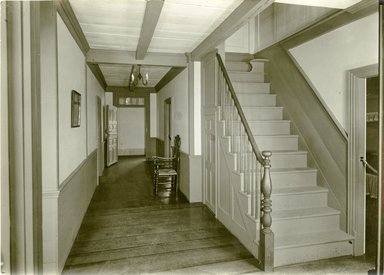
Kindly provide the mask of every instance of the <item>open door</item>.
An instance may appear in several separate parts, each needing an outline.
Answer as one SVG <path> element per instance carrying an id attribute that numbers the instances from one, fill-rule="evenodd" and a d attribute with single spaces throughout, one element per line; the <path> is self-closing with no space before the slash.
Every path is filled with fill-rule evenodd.
<path id="1" fill-rule="evenodd" d="M 164 156 L 166 157 L 170 157 L 171 153 L 172 138 L 171 129 L 171 98 L 169 98 L 165 100 L 164 111 Z"/>
<path id="2" fill-rule="evenodd" d="M 103 153 L 104 146 L 104 141 L 102 117 L 103 110 L 101 98 L 97 96 L 96 99 L 97 104 L 96 117 L 97 136 L 98 144 L 98 176 L 101 176 L 103 172 L 104 166 L 104 151 Z"/>
<path id="3" fill-rule="evenodd" d="M 117 107 L 107 105 L 105 106 L 106 120 L 106 166 L 108 167 L 112 165 L 118 161 L 117 146 L 118 129 L 117 128 Z"/>

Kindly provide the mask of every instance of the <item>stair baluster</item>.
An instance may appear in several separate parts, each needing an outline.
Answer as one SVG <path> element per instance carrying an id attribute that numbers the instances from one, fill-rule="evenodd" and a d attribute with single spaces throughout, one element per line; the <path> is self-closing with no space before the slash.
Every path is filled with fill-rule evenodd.
<path id="1" fill-rule="evenodd" d="M 218 86 L 218 101 L 220 108 L 219 114 L 225 128 L 224 132 L 229 141 L 230 152 L 235 155 L 237 172 L 241 174 L 242 180 L 241 191 L 250 196 L 251 202 L 251 209 L 249 214 L 256 219 L 260 219 L 262 227 L 256 231 L 260 232 L 260 251 L 259 256 L 262 268 L 266 271 L 273 271 L 274 245 L 274 235 L 271 229 L 272 219 L 270 214 L 271 210 L 271 195 L 272 187 L 269 169 L 270 169 L 270 161 L 269 157 L 272 155 L 270 151 L 264 151 L 262 155 L 258 148 L 233 87 L 220 55 L 216 54 L 219 65 Z M 262 166 L 264 169 L 264 175 L 261 181 L 261 174 Z"/>
<path id="2" fill-rule="evenodd" d="M 262 215 L 261 219 L 262 227 L 260 242 L 261 252 L 261 262 L 263 266 L 263 271 L 272 271 L 274 264 L 274 235 L 271 229 L 272 221 L 271 213 L 272 211 L 272 202 L 270 198 L 272 191 L 272 187 L 270 173 L 270 169 L 271 167 L 270 162 L 270 158 L 272 154 L 270 151 L 263 151 L 262 154 L 265 160 L 265 164 L 263 165 L 264 171 L 261 188 L 263 197 L 262 202 Z"/>

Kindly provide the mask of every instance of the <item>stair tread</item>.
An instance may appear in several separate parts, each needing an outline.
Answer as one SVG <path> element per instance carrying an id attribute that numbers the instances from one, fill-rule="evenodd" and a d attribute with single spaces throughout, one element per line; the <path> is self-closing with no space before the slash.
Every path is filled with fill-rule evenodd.
<path id="1" fill-rule="evenodd" d="M 272 135 L 268 134 L 266 135 L 254 135 L 254 137 L 263 137 L 263 138 L 267 137 L 271 138 L 282 137 L 298 137 L 298 135 L 292 134 L 278 134 Z"/>
<path id="2" fill-rule="evenodd" d="M 286 187 L 274 188 L 273 191 L 272 195 L 290 194 L 309 193 L 320 192 L 318 193 L 328 192 L 328 189 L 320 186 L 294 186 L 290 187 Z"/>
<path id="3" fill-rule="evenodd" d="M 301 167 L 283 168 L 273 168 L 273 164 L 272 162 L 271 172 L 277 173 L 282 172 L 307 172 L 312 171 L 310 172 L 317 171 L 317 169 L 316 168 L 306 167 Z"/>
<path id="4" fill-rule="evenodd" d="M 248 124 L 253 123 L 288 123 L 292 122 L 290 120 L 278 119 L 262 120 L 253 120 L 251 119 L 246 121 L 248 121 Z"/>
<path id="5" fill-rule="evenodd" d="M 228 73 L 231 74 L 249 74 L 260 75 L 264 75 L 264 73 L 256 72 L 246 71 L 242 71 L 228 70 Z M 239 82 L 238 80 L 237 82 Z"/>
<path id="6" fill-rule="evenodd" d="M 314 232 L 312 233 L 287 235 L 279 236 L 275 236 L 275 248 L 280 249 L 292 247 L 296 247 L 306 245 L 311 245 L 327 243 L 335 242 L 340 241 L 348 241 L 353 239 L 353 237 L 344 232 L 340 230 L 331 230 L 333 231 Z"/>
<path id="7" fill-rule="evenodd" d="M 279 210 L 272 212 L 272 216 L 274 220 L 283 219 L 301 218 L 304 217 L 314 217 L 319 216 L 336 215 L 341 213 L 337 210 L 333 208 L 327 207 L 316 207 L 314 208 L 309 208 L 291 209 Z"/>
<path id="8" fill-rule="evenodd" d="M 283 107 L 279 106 L 244 106 L 243 109 L 283 109 Z"/>
<path id="9" fill-rule="evenodd" d="M 274 155 L 281 154 L 285 155 L 294 154 L 292 155 L 301 154 L 307 154 L 308 152 L 304 150 L 279 150 L 273 151 L 272 149 L 272 156 Z"/>

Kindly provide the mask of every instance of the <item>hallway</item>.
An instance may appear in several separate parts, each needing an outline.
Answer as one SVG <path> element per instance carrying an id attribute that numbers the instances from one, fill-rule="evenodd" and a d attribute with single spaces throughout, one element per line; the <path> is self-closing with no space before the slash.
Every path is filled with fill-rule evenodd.
<path id="1" fill-rule="evenodd" d="M 253 257 L 223 225 L 215 219 L 205 206 L 199 203 L 191 204 L 180 194 L 177 201 L 173 194 L 161 193 L 155 198 L 152 193 L 152 174 L 151 164 L 145 161 L 143 157 L 124 157 L 119 159 L 119 163 L 105 170 L 99 185 L 96 190 L 66 264 L 63 274 L 123 274 L 159 272 L 217 263 L 248 259 L 247 262 L 254 262 Z M 249 264 L 244 272 L 254 271 L 256 268 Z"/>

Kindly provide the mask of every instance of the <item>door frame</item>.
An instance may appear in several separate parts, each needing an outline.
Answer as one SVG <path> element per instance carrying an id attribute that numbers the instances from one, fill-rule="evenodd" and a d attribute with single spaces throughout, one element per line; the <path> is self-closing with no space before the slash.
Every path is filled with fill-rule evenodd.
<path id="1" fill-rule="evenodd" d="M 366 79 L 378 75 L 378 63 L 355 69 L 348 72 L 349 92 L 349 124 L 348 147 L 348 233 L 355 237 L 353 249 L 353 255 L 357 256 L 365 254 L 365 242 L 366 202 L 365 169 L 360 160 L 360 156 L 365 156 L 366 139 L 365 134 L 366 128 L 365 124 L 366 98 Z M 364 182 L 364 184 L 359 184 L 359 182 Z"/>
<path id="2" fill-rule="evenodd" d="M 171 153 L 172 139 L 172 97 L 170 97 L 164 100 L 164 156 L 169 158 Z"/>
<path id="3" fill-rule="evenodd" d="M 99 184 L 99 178 L 102 174 L 104 169 L 104 132 L 103 111 L 103 107 L 101 98 L 98 96 L 96 96 L 96 125 L 97 129 L 98 151 L 98 175 L 97 184 Z"/>

